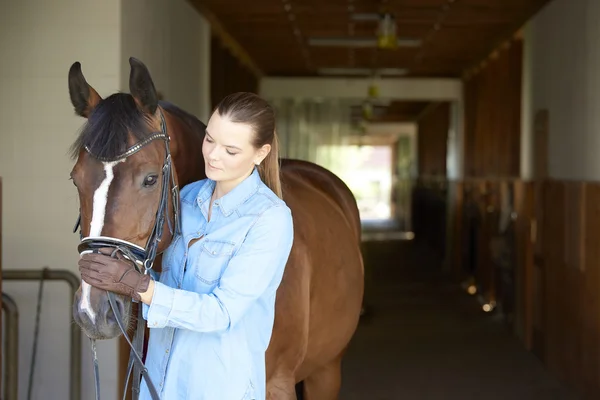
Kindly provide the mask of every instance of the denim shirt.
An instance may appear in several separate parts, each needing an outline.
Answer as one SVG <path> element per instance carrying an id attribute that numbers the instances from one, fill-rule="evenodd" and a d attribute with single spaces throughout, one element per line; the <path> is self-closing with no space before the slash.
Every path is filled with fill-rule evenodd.
<path id="1" fill-rule="evenodd" d="M 163 256 L 162 270 L 150 305 L 143 305 L 143 313 L 150 331 L 146 363 L 149 374 L 162 399 L 227 400 L 266 399 L 265 353 L 272 334 L 276 291 L 280 283 L 293 241 L 293 223 L 290 209 L 261 180 L 256 167 L 252 174 L 227 194 L 213 203 L 211 217 L 208 223 L 209 204 L 215 185 L 214 181 L 207 179 L 188 184 L 181 191 L 182 234 L 175 237 Z M 147 386 L 142 379 L 140 399 L 151 399 Z M 200 239 L 187 248 L 190 240 Z"/>

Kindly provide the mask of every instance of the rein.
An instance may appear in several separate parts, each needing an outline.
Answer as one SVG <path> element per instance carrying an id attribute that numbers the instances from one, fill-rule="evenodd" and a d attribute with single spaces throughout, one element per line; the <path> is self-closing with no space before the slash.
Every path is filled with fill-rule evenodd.
<path id="1" fill-rule="evenodd" d="M 156 215 L 155 224 L 151 234 L 144 248 L 124 240 L 102 236 L 84 238 L 81 233 L 81 213 L 78 218 L 73 231 L 80 229 L 80 242 L 78 249 L 80 255 L 91 252 L 100 252 L 100 248 L 113 248 L 111 257 L 116 257 L 117 253 L 121 252 L 123 256 L 133 262 L 139 273 L 148 274 L 152 268 L 163 232 L 163 226 L 166 217 L 170 232 L 174 235 L 181 232 L 181 218 L 179 210 L 179 189 L 176 183 L 169 146 L 170 140 L 162 111 L 159 108 L 161 121 L 161 131 L 152 133 L 149 137 L 128 148 L 124 153 L 114 158 L 107 158 L 95 156 L 86 145 L 85 148 L 88 153 L 100 161 L 107 162 L 119 161 L 131 156 L 156 139 L 164 139 L 166 152 L 162 170 L 162 181 L 161 196 Z M 133 400 L 137 400 L 139 396 L 141 379 L 142 375 L 147 384 L 153 400 L 160 400 L 158 393 L 148 374 L 147 369 L 142 360 L 146 322 L 143 317 L 142 304 L 138 305 L 137 328 L 132 342 L 128 336 L 127 331 L 121 320 L 121 316 L 116 303 L 115 293 L 107 292 L 109 303 L 112 309 L 119 327 L 131 348 L 123 397 L 125 399 L 131 373 L 133 369 L 132 396 Z M 100 400 L 99 373 L 95 339 L 90 339 L 93 356 L 96 400 Z M 169 191 L 172 198 L 174 217 L 173 223 L 167 216 Z"/>

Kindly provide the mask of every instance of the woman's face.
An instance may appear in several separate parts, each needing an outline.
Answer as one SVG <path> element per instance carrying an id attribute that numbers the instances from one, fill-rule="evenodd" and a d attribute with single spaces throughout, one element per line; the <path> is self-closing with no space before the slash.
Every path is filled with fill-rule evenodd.
<path id="1" fill-rule="evenodd" d="M 218 182 L 230 190 L 250 175 L 254 167 L 262 162 L 270 150 L 270 145 L 265 145 L 259 149 L 255 148 L 252 143 L 254 133 L 252 128 L 249 124 L 231 122 L 227 116 L 223 117 L 215 110 L 208 123 L 202 150 L 204 158 L 206 174 L 208 178 Z"/>

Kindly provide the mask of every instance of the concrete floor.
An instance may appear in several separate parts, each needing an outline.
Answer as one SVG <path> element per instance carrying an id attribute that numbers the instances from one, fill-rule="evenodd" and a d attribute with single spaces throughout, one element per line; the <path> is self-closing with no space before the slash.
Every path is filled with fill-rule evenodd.
<path id="1" fill-rule="evenodd" d="M 366 261 L 369 268 L 367 302 L 370 312 L 361 323 L 344 360 L 341 400 L 375 400 L 408 399 L 412 400 L 463 399 L 505 400 L 510 399 L 578 399 L 571 391 L 549 374 L 535 356 L 525 350 L 517 339 L 510 334 L 501 321 L 480 311 L 476 302 L 438 272 L 439 260 L 428 251 L 416 248 L 414 242 L 400 241 L 377 241 L 366 244 Z"/>

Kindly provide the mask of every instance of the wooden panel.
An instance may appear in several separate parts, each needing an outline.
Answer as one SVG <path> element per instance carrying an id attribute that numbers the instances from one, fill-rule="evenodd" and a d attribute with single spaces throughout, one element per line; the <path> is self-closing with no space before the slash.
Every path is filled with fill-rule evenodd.
<path id="1" fill-rule="evenodd" d="M 598 367 L 600 355 L 598 343 L 600 339 L 598 327 L 598 294 L 600 283 L 598 279 L 597 254 L 598 223 L 600 217 L 597 204 L 600 199 L 600 185 L 596 183 L 546 181 L 544 192 L 544 227 L 541 233 L 543 237 L 541 258 L 545 276 L 545 296 L 543 304 L 545 321 L 545 362 L 550 370 L 589 398 L 600 396 L 600 387 L 598 379 Z"/>
<path id="2" fill-rule="evenodd" d="M 412 228 L 415 234 L 415 239 L 423 243 L 427 243 L 433 251 L 443 258 L 446 250 L 446 243 L 447 239 L 446 230 L 446 224 L 447 202 L 448 198 L 447 194 L 448 186 L 447 181 L 443 178 L 439 179 L 433 178 L 424 178 L 418 180 L 413 187 L 411 204 L 412 206 Z"/>
<path id="3" fill-rule="evenodd" d="M 521 64 L 522 54 L 522 41 L 517 39 L 508 48 L 501 51 L 478 73 L 465 79 L 465 175 L 469 177 L 518 177 L 520 173 Z"/>
<path id="4" fill-rule="evenodd" d="M 584 310 L 581 326 L 582 331 L 581 338 L 583 351 L 581 355 L 581 376 L 584 395 L 588 398 L 598 398 L 600 394 L 600 247 L 597 240 L 600 236 L 600 184 L 595 184 L 586 184 L 584 192 L 583 244 L 584 252 L 584 278 L 580 289 L 582 294 L 580 307 Z"/>
<path id="5" fill-rule="evenodd" d="M 462 226 L 460 222 L 463 220 L 464 196 L 464 185 L 462 181 L 451 181 L 449 184 L 449 218 L 453 219 L 447 223 L 451 226 L 449 241 L 451 245 L 447 248 L 447 255 L 450 259 L 449 263 L 451 264 L 448 268 L 457 281 L 461 281 L 466 278 L 462 264 L 462 245 L 461 241 L 462 237 Z"/>
<path id="6" fill-rule="evenodd" d="M 542 251 L 544 282 L 545 288 L 544 293 L 545 347 L 545 361 L 550 369 L 556 372 L 560 378 L 564 378 L 564 354 L 562 350 L 564 339 L 564 330 L 562 324 L 562 320 L 564 316 L 564 303 L 560 298 L 566 296 L 564 285 L 565 280 L 564 271 L 564 219 L 565 203 L 564 185 L 560 182 L 547 185 L 544 192 L 543 206 L 545 211 L 543 229 L 539 232 L 543 237 Z"/>
<path id="7" fill-rule="evenodd" d="M 447 140 L 450 123 L 450 105 L 447 101 L 442 103 L 437 103 L 419 119 L 418 124 L 417 147 L 418 145 L 418 167 L 419 175 L 424 176 L 435 176 L 446 177 L 446 171 Z"/>
<path id="8" fill-rule="evenodd" d="M 516 316 L 515 333 L 520 337 L 528 350 L 532 350 L 532 344 L 534 317 L 533 313 L 534 293 L 534 263 L 533 242 L 534 238 L 532 234 L 534 220 L 534 193 L 532 182 L 516 181 L 514 185 L 515 199 L 515 210 L 517 214 L 516 229 L 516 235 L 517 255 L 516 266 L 517 270 L 516 277 Z"/>

